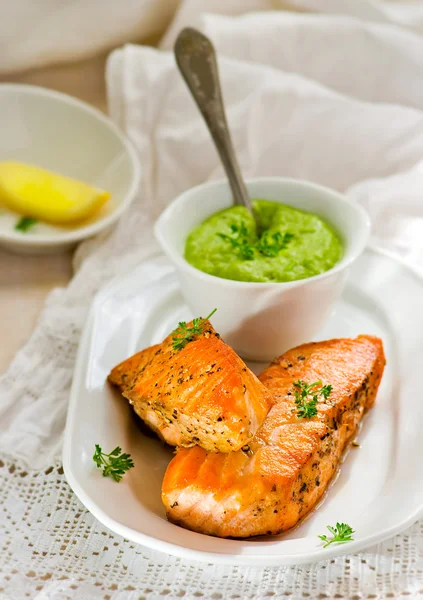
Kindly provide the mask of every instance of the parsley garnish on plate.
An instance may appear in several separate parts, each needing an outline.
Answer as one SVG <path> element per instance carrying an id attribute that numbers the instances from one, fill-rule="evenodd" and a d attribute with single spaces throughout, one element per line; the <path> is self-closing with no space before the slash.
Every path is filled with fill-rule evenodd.
<path id="1" fill-rule="evenodd" d="M 186 343 L 193 341 L 196 336 L 201 334 L 203 330 L 205 324 L 217 310 L 216 308 L 205 318 L 198 317 L 193 319 L 192 326 L 188 327 L 187 323 L 185 321 L 179 322 L 178 327 L 174 330 L 172 340 L 172 345 L 174 350 L 179 350 L 185 347 Z"/>
<path id="2" fill-rule="evenodd" d="M 229 242 L 236 250 L 242 259 L 246 260 L 250 260 L 254 258 L 254 249 L 248 238 L 248 231 L 244 222 L 241 222 L 239 226 L 234 223 L 230 225 L 231 233 L 229 234 L 218 233 L 219 237 Z"/>
<path id="3" fill-rule="evenodd" d="M 301 380 L 298 380 L 293 383 L 295 398 L 295 402 L 297 409 L 297 418 L 310 418 L 317 415 L 317 405 L 320 397 L 326 399 L 330 396 L 332 389 L 332 385 L 327 385 L 323 386 L 321 381 L 319 381 L 309 384 Z M 316 390 L 317 386 L 322 386 L 321 388 Z"/>
<path id="4" fill-rule="evenodd" d="M 334 543 L 342 544 L 353 540 L 352 536 L 355 532 L 350 525 L 343 523 L 339 523 L 337 522 L 335 527 L 327 526 L 327 528 L 333 537 L 329 538 L 325 535 L 319 535 L 318 537 L 325 543 L 323 547 L 325 548 L 331 544 Z"/>
<path id="5" fill-rule="evenodd" d="M 37 220 L 31 217 L 25 216 L 19 219 L 15 225 L 15 229 L 22 232 L 26 232 L 37 223 Z"/>
<path id="6" fill-rule="evenodd" d="M 122 453 L 122 449 L 118 446 L 111 452 L 109 454 L 103 453 L 102 448 L 96 443 L 93 459 L 98 468 L 102 468 L 104 477 L 109 476 L 117 482 L 121 480 L 126 471 L 134 467 L 134 464 L 130 454 Z"/>

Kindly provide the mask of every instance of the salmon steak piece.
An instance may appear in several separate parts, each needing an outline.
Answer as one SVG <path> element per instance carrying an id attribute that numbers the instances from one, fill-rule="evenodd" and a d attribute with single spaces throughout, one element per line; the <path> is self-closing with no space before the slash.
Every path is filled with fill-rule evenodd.
<path id="1" fill-rule="evenodd" d="M 209 453 L 199 446 L 179 450 L 168 466 L 162 486 L 162 498 L 169 520 L 193 531 L 215 536 L 242 538 L 261 535 L 277 535 L 295 526 L 319 501 L 337 469 L 341 455 L 347 444 L 355 435 L 363 414 L 373 405 L 385 365 L 385 359 L 382 341 L 376 337 L 360 336 L 355 339 L 339 339 L 302 345 L 283 354 L 264 370 L 259 378 L 276 398 L 276 402 L 255 437 L 239 451 L 228 454 Z M 300 418 L 302 401 L 301 392 L 306 384 L 313 385 L 307 403 L 315 396 L 315 416 Z"/>
<path id="2" fill-rule="evenodd" d="M 116 366 L 111 372 L 108 378 L 111 383 L 117 386 L 132 405 L 138 416 L 168 444 L 187 447 L 198 445 L 208 451 L 225 453 L 237 450 L 249 442 L 263 422 L 274 402 L 272 394 L 247 367 L 234 351 L 220 338 L 209 321 L 205 320 L 201 332 L 182 347 L 175 349 L 175 333 L 171 333 L 162 343 L 143 350 Z"/>

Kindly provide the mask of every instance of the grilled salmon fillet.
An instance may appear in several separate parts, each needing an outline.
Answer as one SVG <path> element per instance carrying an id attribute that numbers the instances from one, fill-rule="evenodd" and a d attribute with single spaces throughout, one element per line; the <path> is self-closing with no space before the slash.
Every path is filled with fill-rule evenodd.
<path id="1" fill-rule="evenodd" d="M 203 331 L 181 349 L 174 350 L 171 333 L 162 343 L 140 352 L 115 367 L 108 377 L 109 381 L 118 387 L 133 406 L 136 413 L 169 445 L 188 447 L 198 445 L 208 451 L 227 452 L 237 450 L 246 444 L 258 430 L 274 401 L 273 396 L 230 347 L 224 343 L 209 321 L 205 321 Z"/>
<path id="2" fill-rule="evenodd" d="M 119 388 L 122 393 L 129 389 L 136 375 L 145 368 L 152 359 L 160 346 L 158 345 L 154 345 L 139 352 L 114 367 L 108 377 L 108 381 Z"/>
<path id="3" fill-rule="evenodd" d="M 259 377 L 276 398 L 276 402 L 253 440 L 241 450 L 226 455 L 207 452 L 198 446 L 179 450 L 168 466 L 162 486 L 162 498 L 169 520 L 194 531 L 216 536 L 242 538 L 266 534 L 279 534 L 291 528 L 314 507 L 323 494 L 336 470 L 341 455 L 347 443 L 356 433 L 358 425 L 365 411 L 373 405 L 385 364 L 383 346 L 380 339 L 368 336 L 360 336 L 355 339 L 341 339 L 303 345 L 287 352 L 273 362 Z M 317 415 L 311 418 L 298 418 L 294 382 L 299 381 L 333 386 L 326 400 L 321 395 L 317 407 Z"/>

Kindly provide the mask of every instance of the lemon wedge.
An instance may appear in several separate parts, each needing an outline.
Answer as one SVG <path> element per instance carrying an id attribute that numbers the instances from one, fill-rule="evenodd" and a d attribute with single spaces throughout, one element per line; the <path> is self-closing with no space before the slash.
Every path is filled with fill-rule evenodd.
<path id="1" fill-rule="evenodd" d="M 0 202 L 19 214 L 55 224 L 67 224 L 82 220 L 91 216 L 103 206 L 110 197 L 109 193 L 82 182 L 33 166 L 17 162 L 8 161 L 0 163 Z"/>

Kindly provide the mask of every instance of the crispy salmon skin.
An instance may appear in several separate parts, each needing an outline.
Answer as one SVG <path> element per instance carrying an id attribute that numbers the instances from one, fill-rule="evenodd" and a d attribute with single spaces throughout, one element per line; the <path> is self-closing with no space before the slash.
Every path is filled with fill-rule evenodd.
<path id="1" fill-rule="evenodd" d="M 137 414 L 163 439 L 171 445 L 188 447 L 198 445 L 209 451 L 220 452 L 229 452 L 237 450 L 247 443 L 258 430 L 274 401 L 273 396 L 230 347 L 223 342 L 210 323 L 206 321 L 202 332 L 182 348 L 174 350 L 172 333 L 163 342 L 136 354 L 114 368 L 108 378 L 111 383 L 119 387 L 125 397 L 129 400 Z"/>
<path id="2" fill-rule="evenodd" d="M 385 365 L 385 358 L 381 339 L 360 335 L 357 339 L 342 339 L 306 344 L 289 351 L 274 361 L 259 377 L 276 398 L 276 402 L 253 439 L 241 450 L 226 455 L 210 453 L 199 447 L 179 450 L 168 466 L 162 486 L 162 498 L 169 520 L 191 530 L 215 536 L 240 538 L 268 534 L 279 534 L 291 528 L 314 507 L 323 494 L 336 470 L 341 455 L 347 443 L 356 433 L 358 425 L 365 411 L 373 405 Z M 294 383 L 299 380 L 309 383 L 320 382 L 319 386 L 332 385 L 329 397 L 319 396 L 317 415 L 310 418 L 299 418 Z"/>

